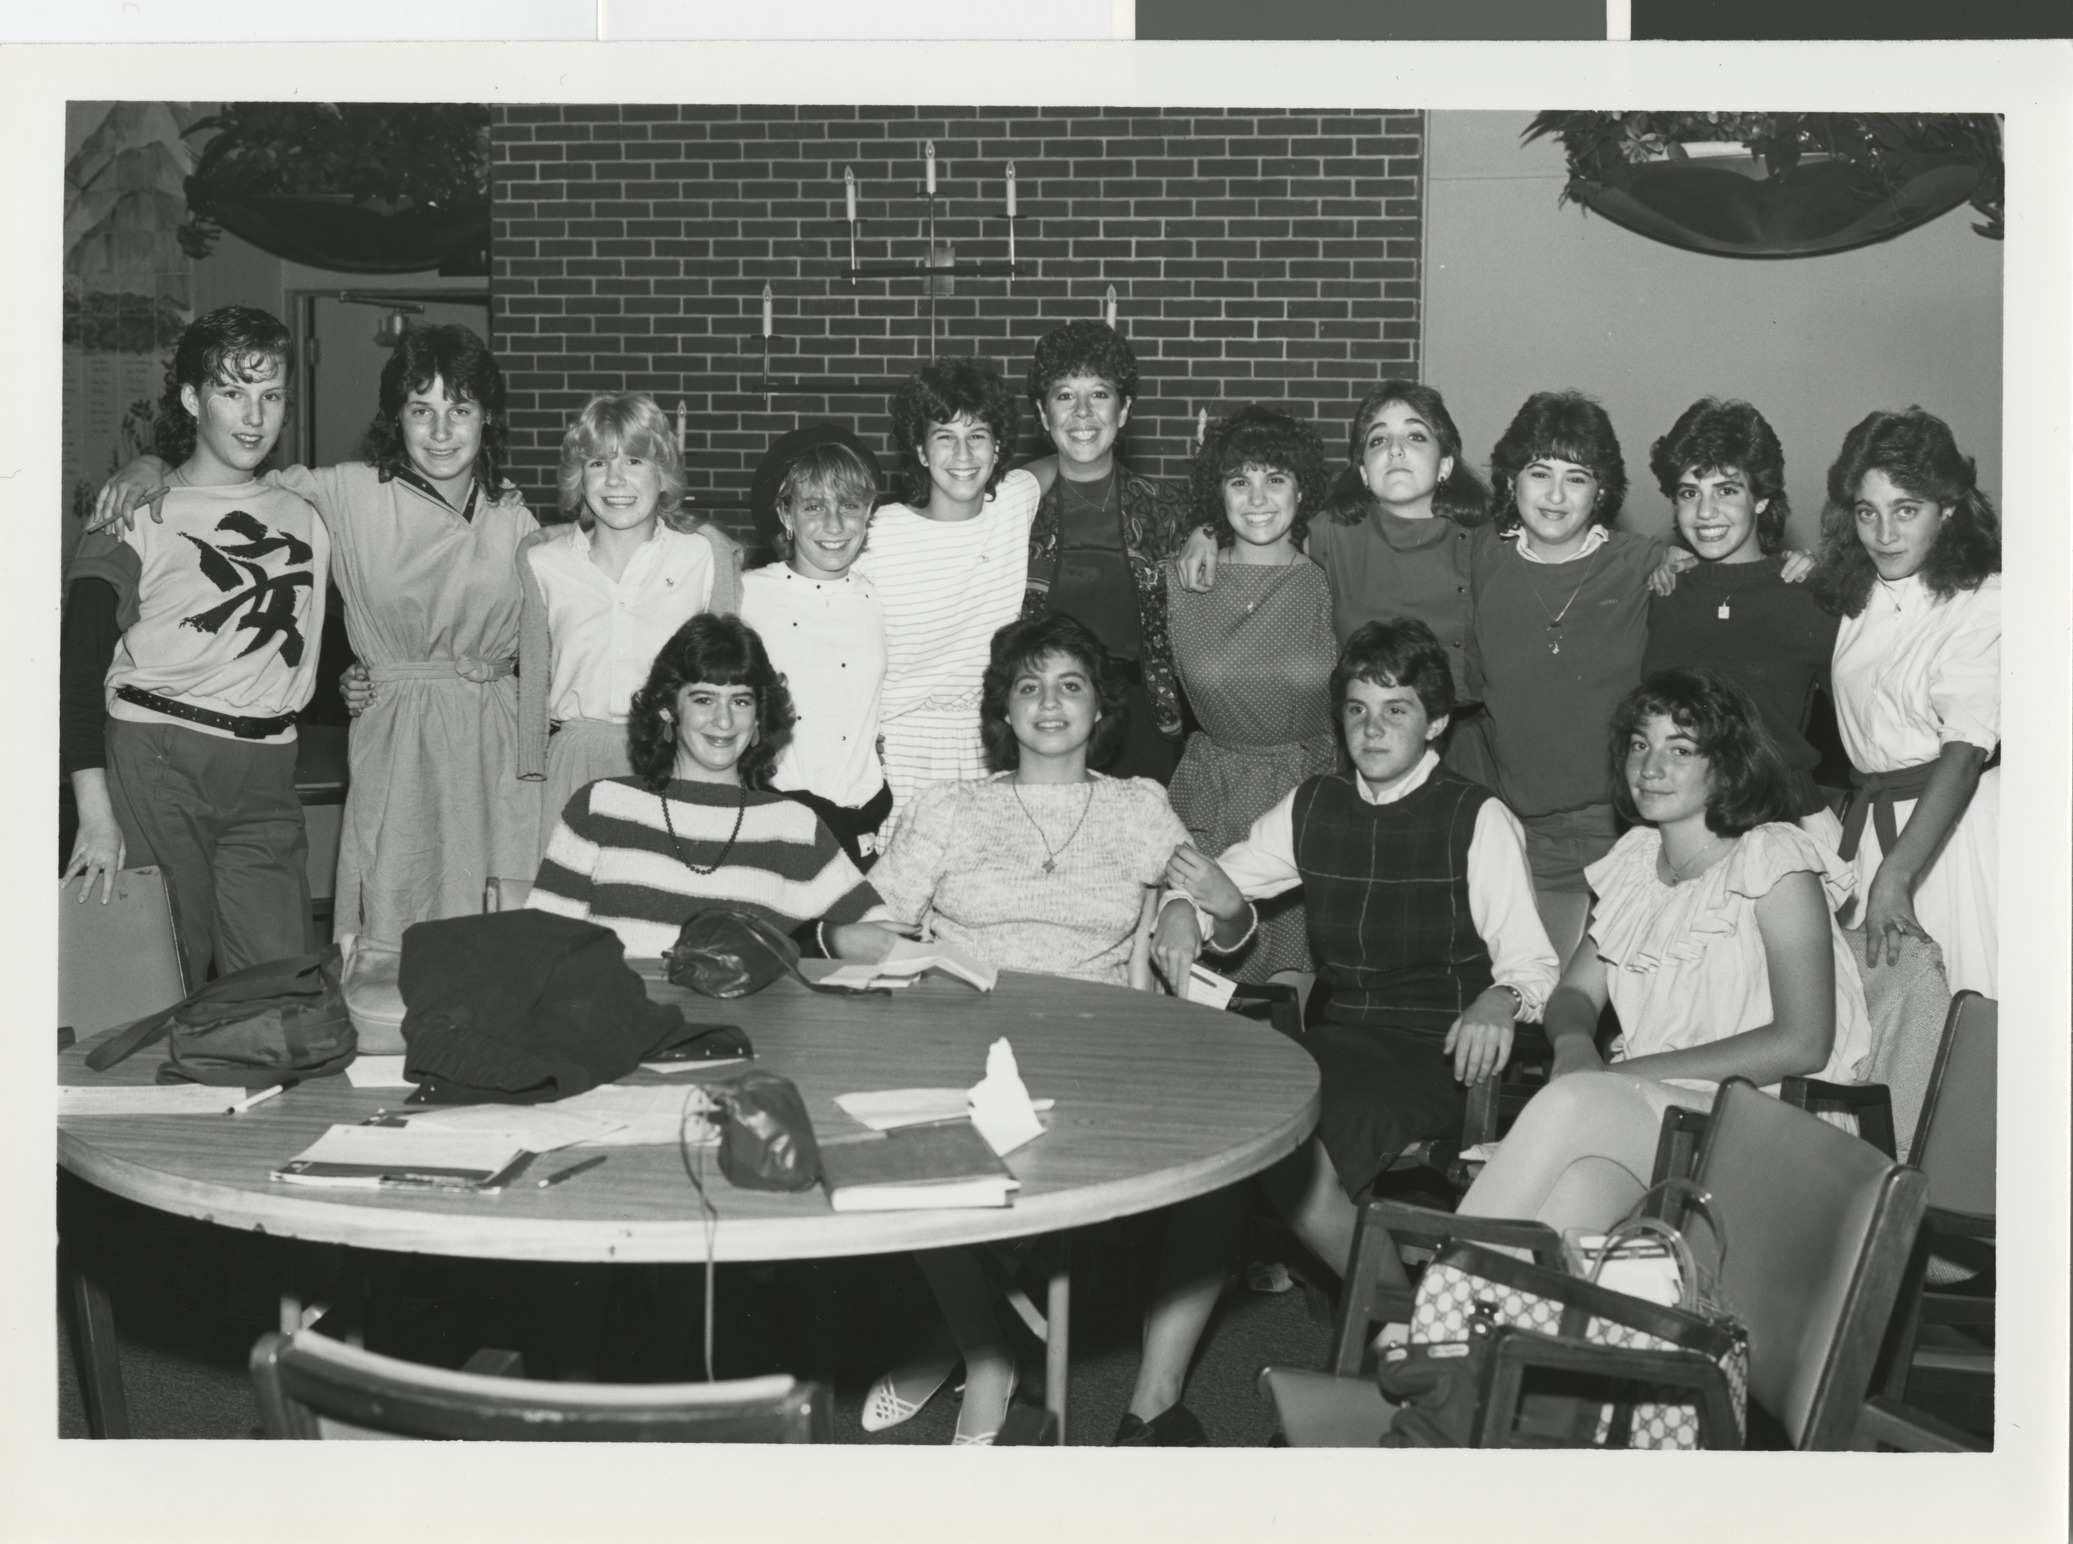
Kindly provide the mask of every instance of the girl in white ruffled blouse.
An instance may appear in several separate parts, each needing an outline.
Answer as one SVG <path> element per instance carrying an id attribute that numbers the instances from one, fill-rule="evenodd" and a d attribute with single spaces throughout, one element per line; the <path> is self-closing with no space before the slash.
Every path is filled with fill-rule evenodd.
<path id="1" fill-rule="evenodd" d="M 1709 1108 L 1718 1082 L 1739 1075 L 1772 1090 L 1785 1076 L 1816 1075 L 1837 1083 L 1858 1081 L 1870 1050 L 1870 1028 L 1857 971 L 1833 914 L 1854 889 L 1851 868 L 1793 824 L 1784 763 L 1746 692 L 1708 669 L 1678 669 L 1655 674 L 1623 699 L 1611 722 L 1610 746 L 1618 808 L 1636 826 L 1585 873 L 1595 897 L 1587 936 L 1546 1005 L 1545 1026 L 1554 1048 L 1553 1079 L 1528 1105 L 1460 1206 L 1463 1213 L 1536 1218 L 1556 1227 L 1607 1227 L 1627 1213 L 1647 1187 L 1665 1108 Z M 1595 1027 L 1609 1000 L 1623 1028 L 1608 1065 L 1594 1046 Z"/>

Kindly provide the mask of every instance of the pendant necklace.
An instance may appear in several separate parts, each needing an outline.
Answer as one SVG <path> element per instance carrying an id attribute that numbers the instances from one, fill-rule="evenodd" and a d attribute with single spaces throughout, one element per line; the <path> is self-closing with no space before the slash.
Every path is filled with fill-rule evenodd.
<path id="1" fill-rule="evenodd" d="M 674 829 L 667 792 L 660 795 L 666 830 L 674 853 L 680 863 L 694 875 L 709 876 L 725 863 L 740 834 L 746 807 L 746 784 L 739 784 L 740 797 L 733 828 L 715 863 L 709 867 L 697 867 L 684 857 L 679 839 Z"/>
<path id="2" fill-rule="evenodd" d="M 1090 780 L 1088 787 L 1088 793 L 1082 812 L 1071 833 L 1056 849 L 1052 848 L 1042 827 L 1023 800 L 1018 784 L 1011 780 L 1009 785 L 1019 807 L 1037 833 L 1046 853 L 1046 858 L 1041 867 L 1045 874 L 1055 873 L 1058 859 L 1079 833 L 1091 808 L 1094 785 Z"/>
<path id="3" fill-rule="evenodd" d="M 1684 864 L 1680 864 L 1668 859 L 1667 851 L 1662 852 L 1663 861 L 1671 871 L 1674 883 L 1681 883 L 1693 876 L 1691 871 L 1700 860 L 1712 852 L 1722 839 L 1716 835 Z"/>
<path id="4" fill-rule="evenodd" d="M 1545 599 L 1529 579 L 1529 587 L 1543 611 L 1548 616 L 1547 631 L 1549 638 L 1549 653 L 1558 656 L 1561 652 L 1562 622 L 1590 577 L 1588 570 L 1559 612 L 1549 612 Z"/>
<path id="5" fill-rule="evenodd" d="M 1726 621 L 1731 619 L 1731 607 L 1732 593 L 1722 600 L 1717 609 L 1716 614 L 1718 620 Z"/>

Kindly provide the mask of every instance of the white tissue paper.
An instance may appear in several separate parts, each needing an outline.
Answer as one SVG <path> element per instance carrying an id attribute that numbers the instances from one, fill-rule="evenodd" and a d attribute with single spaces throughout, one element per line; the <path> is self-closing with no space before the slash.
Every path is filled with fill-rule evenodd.
<path id="1" fill-rule="evenodd" d="M 968 1092 L 971 1121 L 998 1156 L 1003 1157 L 1040 1135 L 1043 1130 L 1021 1077 L 1009 1041 L 1002 1037 L 989 1047 L 986 1076 Z"/>

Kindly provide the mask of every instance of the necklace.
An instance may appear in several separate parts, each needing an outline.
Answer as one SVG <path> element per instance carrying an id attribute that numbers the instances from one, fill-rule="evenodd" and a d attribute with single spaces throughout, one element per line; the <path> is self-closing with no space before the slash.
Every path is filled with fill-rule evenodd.
<path id="1" fill-rule="evenodd" d="M 1551 612 L 1536 586 L 1529 580 L 1529 589 L 1534 595 L 1545 615 L 1549 617 L 1547 632 L 1549 636 L 1549 652 L 1553 655 L 1559 655 L 1561 651 L 1562 622 L 1591 576 L 1588 569 L 1559 612 Z"/>
<path id="2" fill-rule="evenodd" d="M 1055 873 L 1058 858 L 1078 835 L 1091 808 L 1094 785 L 1090 782 L 1080 818 L 1067 838 L 1056 849 L 1052 848 L 1042 827 L 1023 800 L 1019 787 L 1011 778 L 1009 785 L 1019 807 L 1037 833 L 1045 849 L 1046 857 L 1041 869 L 1047 874 Z"/>
<path id="3" fill-rule="evenodd" d="M 709 867 L 701 868 L 691 863 L 683 855 L 679 838 L 675 832 L 670 811 L 670 801 L 666 791 L 660 796 L 666 829 L 674 853 L 680 863 L 695 875 L 708 876 L 724 865 L 740 833 L 746 808 L 746 784 L 740 784 L 739 789 L 740 798 L 733 828 L 717 860 Z"/>
<path id="4" fill-rule="evenodd" d="M 1709 855 L 1723 839 L 1716 834 L 1683 865 L 1668 859 L 1666 850 L 1662 852 L 1663 861 L 1670 869 L 1676 882 L 1682 882 L 1692 877 L 1699 860 Z"/>

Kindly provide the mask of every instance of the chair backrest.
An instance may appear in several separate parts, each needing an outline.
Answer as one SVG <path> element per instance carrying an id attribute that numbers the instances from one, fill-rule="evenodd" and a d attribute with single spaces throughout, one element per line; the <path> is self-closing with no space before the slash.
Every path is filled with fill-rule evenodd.
<path id="1" fill-rule="evenodd" d="M 1904 935 L 1899 962 L 1867 966 L 1867 937 L 1862 929 L 1844 931 L 1863 986 L 1872 1033 L 1872 1050 L 1862 1080 L 1889 1087 L 1895 1137 L 1910 1137 L 1914 1133 L 1952 1000 L 1940 949 L 1933 941 Z M 1901 1146 L 1898 1155 L 1902 1161 L 1910 1160 L 1910 1148 Z"/>
<path id="2" fill-rule="evenodd" d="M 188 990 L 165 877 L 155 866 L 118 871 L 111 900 L 103 904 L 98 883 L 88 899 L 80 901 L 76 882 L 62 889 L 59 906 L 58 971 L 58 1024 L 72 1027 L 80 1039 L 163 1010 L 185 998 Z"/>
<path id="3" fill-rule="evenodd" d="M 535 1381 L 445 1370 L 398 1361 L 305 1330 L 292 1336 L 268 1333 L 255 1346 L 250 1360 L 266 1437 L 300 1439 L 750 1442 L 789 1443 L 831 1441 L 830 1396 L 825 1386 L 781 1375 L 707 1384 L 607 1385 Z"/>
<path id="4" fill-rule="evenodd" d="M 1865 1142 L 1736 1078 L 1722 1085 L 1700 1153 L 1694 1179 L 1713 1196 L 1725 1242 L 1720 1288 L 1749 1334 L 1749 1397 L 1781 1423 L 1797 1447 L 1827 1450 L 1848 1446 L 1923 1211 L 1927 1184 L 1921 1173 L 1889 1159 Z M 1694 1220 L 1688 1228 L 1703 1249 L 1706 1228 Z"/>
<path id="5" fill-rule="evenodd" d="M 531 880 L 505 879 L 492 877 L 486 881 L 484 912 L 490 914 L 520 909 L 526 905 L 532 886 Z"/>
<path id="6" fill-rule="evenodd" d="M 1996 1213 L 1996 1125 L 1998 1002 L 1966 990 L 1953 999 L 1913 1138 L 1910 1160 L 1927 1175 L 1930 1204 L 1945 1209 L 1990 1216 Z"/>

